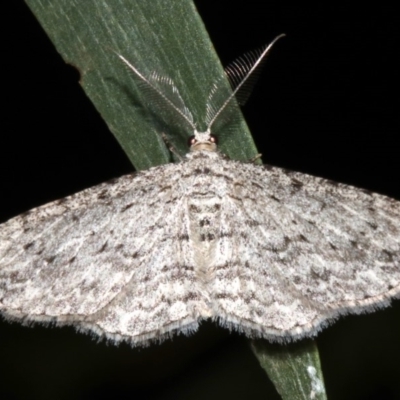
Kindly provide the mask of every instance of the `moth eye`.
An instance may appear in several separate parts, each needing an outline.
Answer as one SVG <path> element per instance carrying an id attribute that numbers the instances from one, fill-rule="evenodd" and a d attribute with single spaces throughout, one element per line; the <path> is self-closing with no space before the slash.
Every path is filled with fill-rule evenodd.
<path id="1" fill-rule="evenodd" d="M 188 146 L 190 147 L 194 145 L 197 141 L 194 135 L 193 135 L 189 137 L 188 142 Z"/>
<path id="2" fill-rule="evenodd" d="M 210 140 L 208 140 L 212 143 L 213 143 L 217 145 L 218 143 L 218 138 L 214 135 L 210 134 Z"/>

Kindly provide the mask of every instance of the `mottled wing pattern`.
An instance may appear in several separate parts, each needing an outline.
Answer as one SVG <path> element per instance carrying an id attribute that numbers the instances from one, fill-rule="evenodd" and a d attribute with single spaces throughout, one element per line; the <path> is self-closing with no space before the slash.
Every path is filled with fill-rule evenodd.
<path id="1" fill-rule="evenodd" d="M 33 210 L 0 225 L 0 311 L 10 318 L 75 325 L 79 330 L 89 330 L 115 341 L 126 340 L 135 345 L 162 339 L 176 332 L 188 333 L 196 329 L 200 320 L 208 318 L 218 319 L 222 325 L 244 332 L 251 337 L 259 336 L 278 341 L 286 341 L 316 334 L 322 326 L 340 314 L 368 311 L 387 304 L 400 294 L 400 202 L 383 196 L 311 176 L 266 166 L 262 167 L 229 160 L 214 151 L 196 151 L 188 154 L 186 162 L 149 169 L 135 176 L 129 175 Z"/>
<path id="2" fill-rule="evenodd" d="M 146 238 L 147 244 L 143 251 L 146 255 L 140 265 L 136 265 L 134 275 L 117 296 L 109 303 L 107 307 L 89 316 L 78 324 L 78 329 L 91 330 L 116 341 L 125 340 L 134 345 L 145 345 L 152 340 L 161 341 L 177 332 L 187 334 L 196 330 L 201 319 L 212 315 L 207 298 L 197 272 L 193 248 L 188 240 L 189 235 L 188 214 L 187 197 L 178 189 L 177 185 L 183 186 L 182 177 L 175 177 L 165 186 L 164 191 L 169 193 L 168 198 L 155 198 L 149 208 L 142 211 L 151 215 L 153 208 L 162 208 L 162 214 L 157 223 L 157 228 L 149 227 L 150 233 Z M 165 207 L 165 201 L 170 205 Z"/>
<path id="3" fill-rule="evenodd" d="M 222 324 L 244 331 L 249 335 L 266 337 L 280 342 L 315 334 L 330 320 L 341 314 L 369 311 L 388 304 L 391 298 L 400 296 L 400 202 L 387 197 L 320 178 L 267 166 L 261 167 L 241 164 L 237 171 L 231 194 L 227 196 L 225 208 L 230 211 L 227 220 L 237 243 L 229 261 L 230 268 L 218 268 L 213 290 L 218 315 Z"/>
<path id="4" fill-rule="evenodd" d="M 10 318 L 44 322 L 72 323 L 82 330 L 90 329 L 111 339 L 128 339 L 134 343 L 157 337 L 178 328 L 189 330 L 196 328 L 199 307 L 197 290 L 193 269 L 192 252 L 190 248 L 182 248 L 180 236 L 187 234 L 181 222 L 185 208 L 176 186 L 180 184 L 179 177 L 171 176 L 174 164 L 151 169 L 137 175 L 128 175 L 32 210 L 8 221 L 0 226 L 0 311 Z"/>

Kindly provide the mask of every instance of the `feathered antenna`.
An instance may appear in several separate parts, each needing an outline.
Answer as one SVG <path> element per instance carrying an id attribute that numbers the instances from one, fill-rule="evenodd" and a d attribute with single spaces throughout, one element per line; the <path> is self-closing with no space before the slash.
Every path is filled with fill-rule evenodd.
<path id="1" fill-rule="evenodd" d="M 255 83 L 256 79 L 249 83 L 249 79 L 255 76 L 254 73 L 261 64 L 272 47 L 279 39 L 285 36 L 285 34 L 278 35 L 256 58 L 255 53 L 248 53 L 231 63 L 225 70 L 232 87 L 233 91 L 224 102 L 220 108 L 210 118 L 207 127 L 207 132 L 211 132 L 211 128 L 214 123 L 221 114 L 244 87 L 247 91 L 242 92 L 238 99 L 239 104 L 244 104 L 244 103 L 250 95 L 252 89 Z"/>
<path id="2" fill-rule="evenodd" d="M 227 97 L 219 108 L 215 107 L 211 99 L 218 91 L 218 85 L 214 84 L 210 92 L 209 101 L 206 106 L 206 116 L 207 128 L 205 132 L 198 132 L 192 115 L 189 110 L 185 105 L 182 98 L 179 93 L 178 89 L 170 78 L 161 76 L 157 73 L 153 73 L 150 78 L 147 78 L 123 56 L 117 53 L 116 54 L 138 78 L 156 93 L 167 104 L 190 125 L 193 130 L 194 134 L 211 133 L 211 127 L 236 96 L 239 104 L 243 104 L 249 96 L 257 78 L 255 72 L 265 59 L 266 56 L 276 41 L 286 35 L 283 34 L 278 36 L 264 49 L 260 52 L 247 53 L 230 64 L 225 70 L 227 76 L 230 82 L 232 89 L 232 93 Z M 169 89 L 164 92 L 159 89 L 153 82 L 157 82 L 158 85 L 162 85 Z M 171 93 L 173 93 L 174 100 L 173 101 Z M 252 76 L 253 80 L 249 80 Z M 175 104 L 177 101 L 179 105 Z"/>
<path id="3" fill-rule="evenodd" d="M 165 85 L 169 85 L 175 95 L 182 104 L 182 108 L 177 107 L 171 99 L 154 85 L 151 80 L 147 78 L 125 58 L 121 54 L 116 53 L 117 55 L 129 68 L 132 71 L 146 84 L 151 88 L 169 105 L 196 131 L 196 127 L 193 121 L 193 118 L 190 112 L 184 104 L 182 99 L 177 88 L 173 82 L 171 78 L 164 77 L 156 73 L 152 73 L 152 80 Z"/>

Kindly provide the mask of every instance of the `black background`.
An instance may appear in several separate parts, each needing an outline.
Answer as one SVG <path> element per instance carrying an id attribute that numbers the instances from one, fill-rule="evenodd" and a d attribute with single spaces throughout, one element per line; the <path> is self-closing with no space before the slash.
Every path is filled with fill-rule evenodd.
<path id="1" fill-rule="evenodd" d="M 398 98 L 398 51 L 400 43 L 397 10 L 377 3 L 372 6 L 353 7 L 324 4 L 318 6 L 249 1 L 239 3 L 198 0 L 197 5 L 218 53 L 225 64 L 244 53 L 271 41 L 277 34 L 286 33 L 287 37 L 276 44 L 257 86 L 244 112 L 264 162 L 356 185 L 400 199 L 400 176 Z M 76 334 L 72 328 L 52 329 L 42 327 L 28 328 L 0 321 L 0 399 L 105 399 L 111 397 L 125 399 L 206 399 L 278 398 L 273 388 L 253 357 L 244 338 L 206 323 L 193 337 L 178 337 L 161 345 L 139 350 L 123 344 L 118 347 L 96 342 L 86 335 Z M 30 208 L 132 171 L 130 163 L 78 84 L 78 72 L 64 63 L 23 1 L 15 0 L 2 7 L 2 65 L 6 68 L 2 75 L 2 128 L 0 138 L 0 222 Z M 369 315 L 343 318 L 319 335 L 318 339 L 329 399 L 400 399 L 400 302 L 396 301 L 392 308 Z"/>

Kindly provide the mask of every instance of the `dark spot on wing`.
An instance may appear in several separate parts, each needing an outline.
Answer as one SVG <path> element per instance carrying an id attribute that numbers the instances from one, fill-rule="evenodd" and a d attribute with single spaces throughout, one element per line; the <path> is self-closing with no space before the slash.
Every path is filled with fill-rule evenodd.
<path id="1" fill-rule="evenodd" d="M 58 199 L 56 202 L 56 204 L 60 205 L 66 202 L 67 198 L 63 197 L 65 198 Z"/>
<path id="2" fill-rule="evenodd" d="M 202 233 L 200 236 L 200 239 L 202 242 L 207 241 L 211 241 L 215 239 L 215 235 L 211 233 L 207 233 L 207 234 Z"/>
<path id="3" fill-rule="evenodd" d="M 282 201 L 273 195 L 268 196 L 271 197 L 269 198 L 279 203 Z"/>
<path id="4" fill-rule="evenodd" d="M 328 242 L 328 243 L 332 249 L 336 251 L 337 249 L 337 247 L 333 244 L 330 242 Z"/>
<path id="5" fill-rule="evenodd" d="M 134 204 L 135 203 L 130 203 L 126 205 L 121 209 L 121 212 L 123 212 L 127 210 L 133 206 Z"/>
<path id="6" fill-rule="evenodd" d="M 293 280 L 294 284 L 300 284 L 301 282 L 301 278 L 299 276 L 295 276 Z"/>
<path id="7" fill-rule="evenodd" d="M 379 227 L 378 226 L 376 223 L 367 221 L 367 224 L 374 230 L 375 230 Z"/>
<path id="8" fill-rule="evenodd" d="M 299 237 L 300 240 L 304 242 L 310 242 L 308 240 L 304 235 L 300 234 Z"/>
<path id="9" fill-rule="evenodd" d="M 251 219 L 247 220 L 246 220 L 245 224 L 249 226 L 250 227 L 255 227 L 260 225 L 259 221 Z"/>
<path id="10" fill-rule="evenodd" d="M 327 272 L 329 271 L 323 270 L 322 272 L 318 272 L 313 269 L 311 269 L 311 275 L 314 279 L 318 280 L 322 280 L 327 282 L 329 280 L 330 276 L 331 275 Z"/>
<path id="11" fill-rule="evenodd" d="M 229 238 L 233 236 L 233 233 L 231 231 L 227 232 L 228 231 L 224 231 L 220 233 L 219 237 L 222 238 Z"/>
<path id="12" fill-rule="evenodd" d="M 178 235 L 178 241 L 188 241 L 189 239 L 189 235 L 187 233 L 183 233 L 185 234 Z"/>
<path id="13" fill-rule="evenodd" d="M 108 242 L 105 242 L 99 250 L 98 253 L 100 253 L 104 251 L 106 249 L 107 245 Z"/>
<path id="14" fill-rule="evenodd" d="M 182 300 L 186 303 L 186 302 L 190 300 L 194 300 L 198 299 L 199 295 L 194 292 L 191 292 L 189 293 L 185 296 L 184 296 Z"/>
<path id="15" fill-rule="evenodd" d="M 209 226 L 210 224 L 210 223 L 209 219 L 205 218 L 199 221 L 199 223 L 200 227 Z"/>
<path id="16" fill-rule="evenodd" d="M 292 188 L 294 188 L 295 190 L 299 190 L 305 185 L 302 182 L 294 178 L 292 178 L 291 183 Z"/>
<path id="17" fill-rule="evenodd" d="M 262 186 L 259 184 L 253 181 L 251 182 L 252 186 L 254 186 L 262 190 L 264 190 L 263 186 Z"/>
<path id="18" fill-rule="evenodd" d="M 289 247 L 287 246 L 291 243 L 291 239 L 287 236 L 284 236 L 284 246 L 287 247 Z"/>
<path id="19" fill-rule="evenodd" d="M 98 199 L 102 200 L 108 197 L 108 190 L 104 190 L 106 189 L 103 190 L 99 193 L 97 197 L 98 197 Z"/>
<path id="20" fill-rule="evenodd" d="M 175 270 L 180 271 L 193 271 L 193 267 L 190 266 L 185 264 L 177 264 L 169 265 L 171 264 L 166 264 L 161 268 L 161 272 L 166 272 Z"/>
<path id="21" fill-rule="evenodd" d="M 384 249 L 383 251 L 382 249 L 382 252 L 384 256 L 388 261 L 393 262 L 394 260 L 394 253 L 388 250 Z"/>
<path id="22" fill-rule="evenodd" d="M 241 233 L 240 231 L 240 236 L 245 239 L 249 238 L 248 237 L 248 234 L 247 233 L 242 231 Z"/>
<path id="23" fill-rule="evenodd" d="M 190 204 L 189 208 L 190 212 L 195 213 L 200 213 L 202 210 L 200 208 L 193 204 Z"/>
<path id="24" fill-rule="evenodd" d="M 28 243 L 23 246 L 24 250 L 27 250 L 34 245 L 34 242 L 30 242 Z"/>

